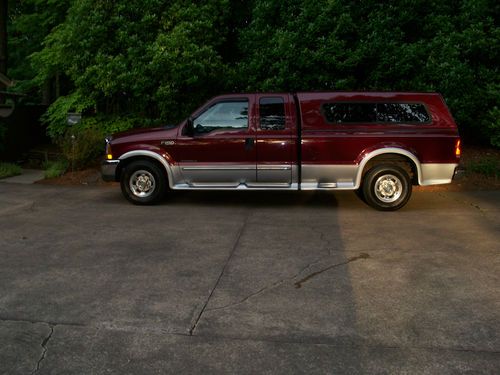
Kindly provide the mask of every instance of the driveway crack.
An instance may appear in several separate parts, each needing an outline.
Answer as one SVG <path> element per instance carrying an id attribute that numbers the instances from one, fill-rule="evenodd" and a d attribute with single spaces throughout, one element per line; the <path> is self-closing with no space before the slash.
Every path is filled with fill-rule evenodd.
<path id="1" fill-rule="evenodd" d="M 357 256 L 349 258 L 344 262 L 339 263 L 331 265 L 321 270 L 315 272 L 296 282 L 295 284 L 295 288 L 301 288 L 303 283 L 307 282 L 308 281 L 312 278 L 320 274 L 333 268 L 339 267 L 340 266 L 345 265 L 351 262 L 362 259 L 368 259 L 370 256 L 366 253 L 362 253 L 358 256 Z"/>
<path id="2" fill-rule="evenodd" d="M 268 290 L 275 288 L 287 281 L 295 279 L 297 277 L 305 271 L 314 265 L 324 260 L 324 256 L 312 262 L 301 268 L 302 269 L 291 277 L 284 278 L 264 287 L 248 295 L 242 299 L 238 301 L 214 308 L 206 309 L 206 311 L 214 311 L 228 308 L 236 306 L 244 303 L 248 301 L 248 300 L 261 294 Z"/>
<path id="3" fill-rule="evenodd" d="M 319 232 L 319 240 L 324 243 L 327 254 L 326 256 L 323 256 L 309 263 L 292 276 L 281 279 L 272 283 L 272 284 L 265 286 L 258 290 L 246 296 L 239 301 L 230 303 L 225 305 L 213 308 L 206 309 L 206 311 L 214 311 L 228 308 L 236 306 L 242 304 L 246 302 L 250 299 L 259 295 L 284 283 L 284 282 L 292 280 L 296 278 L 308 269 L 330 257 L 333 253 L 332 248 L 332 244 L 330 240 L 326 238 L 324 231 L 316 229 L 313 230 Z"/>
<path id="4" fill-rule="evenodd" d="M 20 318 L 8 317 L 4 317 L 0 316 L 0 322 L 6 322 L 23 323 L 40 324 L 44 324 L 50 326 L 55 326 L 59 325 L 66 326 L 83 327 L 87 325 L 82 323 L 68 322 L 64 322 L 60 321 L 60 322 L 40 320 L 24 319 Z"/>
<path id="5" fill-rule="evenodd" d="M 41 355 L 37 363 L 36 368 L 32 371 L 32 375 L 38 372 L 40 368 L 41 364 L 45 358 L 47 353 L 47 347 L 48 343 L 52 336 L 54 332 L 54 326 L 50 324 L 49 325 L 50 331 L 47 337 L 42 341 L 41 346 L 43 350 Z"/>
<path id="6" fill-rule="evenodd" d="M 196 319 L 189 330 L 189 335 L 192 336 L 213 294 L 219 284 L 226 269 L 235 252 L 239 245 L 242 236 L 247 225 L 250 214 L 247 214 L 237 236 L 231 251 L 213 287 L 210 292 L 208 297 L 198 315 Z"/>

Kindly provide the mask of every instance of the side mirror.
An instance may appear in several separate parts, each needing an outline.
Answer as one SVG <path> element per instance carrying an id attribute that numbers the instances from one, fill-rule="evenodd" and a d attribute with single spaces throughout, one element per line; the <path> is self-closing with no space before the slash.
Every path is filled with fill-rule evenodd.
<path id="1" fill-rule="evenodd" d="M 194 129 L 194 125 L 193 120 L 190 116 L 187 120 L 185 128 L 185 134 L 188 136 L 193 137 L 195 132 Z"/>

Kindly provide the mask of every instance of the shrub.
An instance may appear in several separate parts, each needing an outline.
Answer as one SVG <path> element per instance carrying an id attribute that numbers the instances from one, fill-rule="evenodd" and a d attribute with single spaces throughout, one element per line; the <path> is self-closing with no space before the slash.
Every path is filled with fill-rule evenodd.
<path id="1" fill-rule="evenodd" d="M 58 161 L 53 161 L 45 163 L 43 167 L 44 167 L 45 171 L 44 176 L 46 178 L 53 178 L 58 177 L 64 174 L 66 171 L 68 167 L 68 162 L 64 160 L 60 160 Z"/>
<path id="2" fill-rule="evenodd" d="M 104 137 L 110 134 L 130 129 L 134 126 L 134 119 L 122 118 L 110 118 L 95 116 L 94 117 L 84 118 L 81 123 L 68 129 L 62 136 L 55 138 L 55 142 L 59 145 L 65 158 L 72 169 L 80 169 L 88 166 L 94 163 L 104 152 Z"/>
<path id="3" fill-rule="evenodd" d="M 492 177 L 500 177 L 500 163 L 499 159 L 492 157 L 484 157 L 484 158 L 468 163 L 467 168 L 470 172 L 477 173 L 485 176 Z"/>
<path id="4" fill-rule="evenodd" d="M 500 108 L 494 106 L 488 113 L 486 121 L 487 121 L 488 132 L 490 136 L 490 143 L 494 146 L 500 148 Z"/>
<path id="5" fill-rule="evenodd" d="M 22 168 L 14 164 L 8 163 L 0 162 L 0 179 L 9 177 L 19 175 L 22 173 Z"/>
<path id="6" fill-rule="evenodd" d="M 56 140 L 56 142 L 60 147 L 65 158 L 70 164 L 72 169 L 78 169 L 83 168 L 91 164 L 98 158 L 99 154 L 103 152 L 103 142 L 102 133 L 95 129 L 83 129 L 75 127 L 69 130 L 61 137 Z"/>

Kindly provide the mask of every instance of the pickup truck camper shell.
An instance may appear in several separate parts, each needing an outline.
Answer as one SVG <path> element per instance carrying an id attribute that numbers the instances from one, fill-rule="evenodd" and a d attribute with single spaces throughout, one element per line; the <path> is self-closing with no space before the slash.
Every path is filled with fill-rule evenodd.
<path id="1" fill-rule="evenodd" d="M 296 93 L 253 93 L 220 95 L 208 101 L 177 126 L 138 130 L 116 134 L 106 138 L 106 155 L 102 165 L 103 179 L 110 181 L 120 181 L 124 196 L 134 204 L 150 204 L 158 201 L 168 189 L 179 190 L 277 190 L 356 190 L 366 203 L 379 210 L 395 210 L 404 206 L 410 197 L 412 185 L 429 185 L 451 183 L 460 160 L 460 139 L 456 125 L 441 95 L 436 93 L 386 92 L 300 92 Z"/>

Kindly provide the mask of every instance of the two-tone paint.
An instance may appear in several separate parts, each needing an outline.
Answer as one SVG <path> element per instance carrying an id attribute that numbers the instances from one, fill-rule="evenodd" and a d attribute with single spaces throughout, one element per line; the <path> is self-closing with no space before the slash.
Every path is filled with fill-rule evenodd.
<path id="1" fill-rule="evenodd" d="M 108 159 L 103 164 L 103 177 L 107 180 L 119 180 L 123 165 L 129 161 L 139 158 L 154 160 L 164 168 L 171 189 L 359 189 L 367 165 L 379 157 L 396 156 L 409 163 L 414 171 L 414 182 L 423 185 L 450 183 L 459 162 L 459 137 L 456 125 L 441 96 L 433 93 L 335 92 L 319 92 L 315 93 L 261 93 L 224 95 L 213 98 L 189 116 L 195 118 L 216 103 L 231 100 L 248 100 L 248 127 L 244 129 L 218 130 L 207 133 L 191 135 L 186 130 L 187 120 L 175 127 L 138 130 L 115 135 L 107 140 L 109 147 Z M 432 119 L 427 123 L 422 124 L 362 123 L 336 124 L 328 123 L 321 112 L 322 104 L 332 102 L 387 102 L 422 103 Z M 285 128 L 281 130 L 267 130 L 260 127 L 259 104 L 260 98 L 281 97 L 285 104 Z"/>

